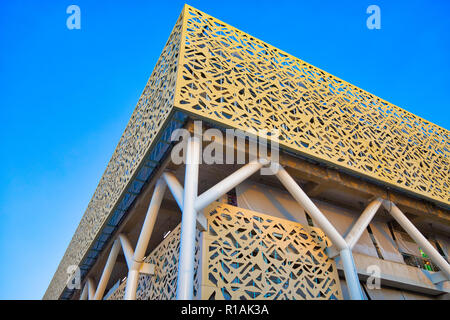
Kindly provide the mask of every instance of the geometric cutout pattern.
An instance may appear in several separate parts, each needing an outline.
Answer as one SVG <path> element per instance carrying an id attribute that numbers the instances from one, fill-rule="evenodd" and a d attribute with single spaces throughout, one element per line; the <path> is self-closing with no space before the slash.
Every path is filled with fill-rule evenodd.
<path id="1" fill-rule="evenodd" d="M 136 295 L 136 300 L 174 300 L 176 297 L 177 282 L 178 262 L 180 242 L 180 236 L 181 224 L 179 224 L 149 255 L 144 261 L 155 265 L 155 275 L 140 274 L 138 284 Z M 198 298 L 199 290 L 199 279 L 198 275 L 199 259 L 200 250 L 199 243 L 200 232 L 197 232 L 196 246 L 195 250 L 196 254 L 195 260 L 194 281 L 194 298 Z M 126 280 L 121 285 L 107 300 L 122 300 L 125 292 Z"/>
<path id="2" fill-rule="evenodd" d="M 327 238 L 319 228 L 304 226 L 298 223 L 243 209 L 226 204 L 216 202 L 206 209 L 204 213 L 209 212 L 208 223 L 208 229 L 204 236 L 203 249 L 206 253 L 204 273 L 202 279 L 202 299 L 241 300 L 263 299 L 278 300 L 331 300 L 342 299 L 340 284 L 334 261 L 327 256 L 324 251 L 329 242 Z"/>
<path id="3" fill-rule="evenodd" d="M 211 300 L 255 300 L 267 299 L 274 300 L 332 300 L 343 299 L 335 262 L 324 253 L 325 248 L 331 244 L 320 228 L 304 226 L 298 223 L 243 209 L 222 203 L 215 202 L 204 210 L 207 220 L 208 230 L 204 232 L 197 232 L 194 280 L 194 299 Z M 176 296 L 178 263 L 181 223 L 152 252 L 144 261 L 155 264 L 155 275 L 140 274 L 136 297 L 137 300 L 174 300 Z M 125 292 L 126 280 L 108 298 L 108 300 L 122 300 Z"/>
<path id="4" fill-rule="evenodd" d="M 175 100 L 175 108 L 228 127 L 249 131 L 263 132 L 278 129 L 280 145 L 314 159 L 337 166 L 360 175 L 446 203 L 450 205 L 450 136 L 449 131 L 402 109 L 239 30 L 219 20 L 189 6 L 185 6 L 182 51 Z"/>
<path id="5" fill-rule="evenodd" d="M 127 187 L 164 124 L 175 109 L 184 113 L 227 127 L 256 132 L 278 130 L 280 146 L 308 157 L 397 188 L 403 189 L 446 204 L 450 204 L 450 136 L 449 131 L 404 110 L 320 69 L 309 64 L 200 11 L 186 5 L 178 19 L 121 138 L 72 239 L 43 298 L 58 299 L 66 286 L 68 266 L 80 265 L 121 199 Z"/>

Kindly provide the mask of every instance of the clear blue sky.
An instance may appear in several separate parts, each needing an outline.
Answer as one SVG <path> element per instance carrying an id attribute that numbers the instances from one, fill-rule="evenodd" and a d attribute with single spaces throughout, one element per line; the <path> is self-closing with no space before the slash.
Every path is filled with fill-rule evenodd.
<path id="1" fill-rule="evenodd" d="M 0 211 L 0 299 L 41 299 L 98 183 L 183 5 L 182 1 L 36 1 L 0 1 L 0 104 L 1 108 Z M 450 129 L 450 18 L 450 1 L 280 1 L 209 0 L 187 2 L 193 6 L 331 73 L 443 127 Z M 81 7 L 81 30 L 67 30 L 66 25 L 66 9 L 71 3 Z M 376 3 L 381 9 L 381 30 L 369 30 L 366 26 L 366 7 Z"/>

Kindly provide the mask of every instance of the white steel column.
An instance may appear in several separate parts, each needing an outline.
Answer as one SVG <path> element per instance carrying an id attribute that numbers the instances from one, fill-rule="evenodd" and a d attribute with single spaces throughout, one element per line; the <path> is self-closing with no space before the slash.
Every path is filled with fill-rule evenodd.
<path id="1" fill-rule="evenodd" d="M 395 204 L 390 201 L 384 201 L 383 204 L 386 209 L 401 226 L 430 258 L 439 268 L 446 276 L 450 281 L 450 266 L 447 262 L 439 253 L 420 232 L 409 220 L 401 211 Z"/>
<path id="2" fill-rule="evenodd" d="M 80 295 L 79 301 L 80 300 L 87 300 L 88 298 L 88 283 L 86 282 Z"/>
<path id="3" fill-rule="evenodd" d="M 121 233 L 119 237 L 126 259 L 129 270 L 127 280 L 124 299 L 127 300 L 135 300 L 140 271 L 147 248 L 154 226 L 166 189 L 166 182 L 160 178 L 156 183 L 143 225 L 134 251 L 133 250 L 127 238 Z"/>
<path id="4" fill-rule="evenodd" d="M 147 249 L 149 241 L 151 237 L 154 226 L 164 195 L 166 188 L 166 184 L 164 180 L 160 178 L 157 182 L 155 186 L 151 201 L 149 205 L 145 219 L 137 242 L 133 257 L 133 260 L 140 263 L 144 259 L 145 253 Z"/>
<path id="5" fill-rule="evenodd" d="M 339 251 L 344 249 L 348 247 L 346 242 L 344 239 L 334 227 L 298 185 L 295 181 L 287 172 L 283 167 L 279 166 L 278 171 L 276 175 L 298 203 L 307 211 L 323 230 L 331 240 L 336 247 Z"/>
<path id="6" fill-rule="evenodd" d="M 118 239 L 117 238 L 114 242 L 109 255 L 103 271 L 97 288 L 94 296 L 94 300 L 100 300 L 104 297 L 103 296 L 105 290 L 115 263 L 119 252 L 121 247 Z"/>
<path id="7" fill-rule="evenodd" d="M 350 298 L 353 300 L 362 300 L 363 297 L 356 269 L 351 252 L 345 240 L 328 220 L 308 197 L 284 168 L 279 165 L 276 175 L 286 188 L 296 200 L 312 217 L 318 224 L 340 252 L 346 280 L 349 291 Z"/>
<path id="8" fill-rule="evenodd" d="M 163 175 L 162 175 L 168 186 L 180 209 L 183 210 L 183 204 L 184 190 L 182 186 L 178 180 L 174 175 L 173 173 L 169 172 L 164 172 Z"/>
<path id="9" fill-rule="evenodd" d="M 202 210 L 215 200 L 219 198 L 248 178 L 257 171 L 264 165 L 270 163 L 266 160 L 262 159 L 257 159 L 250 162 L 239 169 L 229 176 L 206 191 L 198 197 L 195 203 L 195 208 L 198 212 Z"/>
<path id="10" fill-rule="evenodd" d="M 362 234 L 369 224 L 384 200 L 377 198 L 369 204 L 360 216 L 355 224 L 345 238 L 345 240 L 352 251 L 354 246 L 358 241 Z"/>
<path id="11" fill-rule="evenodd" d="M 349 295 L 351 300 L 363 300 L 364 298 L 362 292 L 361 286 L 359 280 L 357 270 L 354 261 L 352 253 L 350 248 L 346 248 L 339 251 L 341 260 L 348 289 Z"/>
<path id="12" fill-rule="evenodd" d="M 125 235 L 121 233 L 121 234 L 118 235 L 124 254 L 128 268 L 132 265 L 132 258 L 134 253 L 131 245 L 128 239 Z"/>
<path id="13" fill-rule="evenodd" d="M 127 237 L 123 234 L 119 234 L 119 237 L 125 257 L 129 271 L 128 270 L 127 282 L 125 291 L 124 300 L 135 300 L 136 294 L 136 289 L 134 286 L 135 282 L 137 284 L 139 277 L 139 270 L 133 266 L 133 255 L 134 253 L 131 245 Z"/>
<path id="14" fill-rule="evenodd" d="M 195 207 L 195 203 L 198 191 L 198 179 L 200 148 L 200 141 L 198 137 L 194 136 L 189 138 L 187 143 L 186 156 L 185 181 L 182 216 L 180 242 L 180 250 L 178 266 L 177 295 L 177 300 L 191 300 L 193 297 L 193 288 L 194 272 L 195 254 L 196 226 L 197 214 Z"/>
<path id="15" fill-rule="evenodd" d="M 88 295 L 88 300 L 93 300 L 95 295 L 95 286 L 93 280 L 90 278 L 87 279 Z"/>

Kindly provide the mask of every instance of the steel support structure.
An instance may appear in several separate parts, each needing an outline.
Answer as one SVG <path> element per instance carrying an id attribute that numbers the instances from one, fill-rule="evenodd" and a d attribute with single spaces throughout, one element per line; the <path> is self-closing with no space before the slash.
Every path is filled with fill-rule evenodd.
<path id="1" fill-rule="evenodd" d="M 195 209 L 195 202 L 197 198 L 198 188 L 199 161 L 200 159 L 200 139 L 194 136 L 188 139 L 186 151 L 186 163 L 183 202 L 180 242 L 180 248 L 178 268 L 177 291 L 177 300 L 191 300 L 193 296 L 194 270 L 195 264 L 195 249 L 196 229 L 197 213 Z"/>
<path id="2" fill-rule="evenodd" d="M 333 244 L 330 257 L 338 254 L 341 260 L 351 300 L 362 300 L 363 296 L 355 264 L 353 259 L 352 250 L 378 210 L 382 205 L 416 242 L 430 258 L 442 271 L 433 275 L 436 283 L 450 279 L 450 266 L 447 262 L 407 218 L 393 202 L 379 198 L 372 201 L 361 214 L 346 237 L 342 236 L 284 168 L 265 159 L 254 159 L 200 195 L 198 195 L 198 184 L 201 141 L 197 136 L 189 137 L 186 150 L 186 160 L 184 188 L 172 172 L 164 172 L 156 184 L 135 250 L 131 246 L 130 242 L 124 234 L 119 234 L 112 247 L 96 290 L 92 279 L 88 278 L 79 299 L 102 299 L 107 284 L 121 246 L 129 269 L 124 299 L 129 300 L 135 300 L 137 287 L 140 272 L 149 274 L 149 265 L 144 262 L 144 257 L 163 198 L 167 186 L 170 190 L 182 212 L 177 288 L 177 300 L 191 300 L 193 296 L 195 256 L 196 226 L 199 222 L 203 210 L 210 204 L 247 179 L 263 167 L 270 165 L 276 176 L 293 197 L 312 217 L 317 224 L 331 240 Z"/>
<path id="3" fill-rule="evenodd" d="M 166 184 L 163 179 L 159 179 L 156 184 L 147 212 L 134 252 L 130 251 L 131 247 L 128 249 L 130 254 L 132 253 L 131 257 L 126 261 L 129 269 L 126 286 L 125 295 L 125 300 L 135 300 L 140 271 L 143 266 L 143 262 L 150 238 L 151 237 L 156 220 L 164 195 L 166 188 Z"/>
<path id="4" fill-rule="evenodd" d="M 154 226 L 163 198 L 166 187 L 166 183 L 163 179 L 159 179 L 156 184 L 146 215 L 136 246 L 134 251 L 126 235 L 120 233 L 113 244 L 109 255 L 103 270 L 97 289 L 96 290 L 92 279 L 88 278 L 80 296 L 80 300 L 101 300 L 112 272 L 115 263 L 121 247 L 122 248 L 129 271 L 128 272 L 124 300 L 135 300 L 138 281 L 140 273 L 152 274 L 155 267 L 144 262 L 144 257 Z"/>
<path id="5" fill-rule="evenodd" d="M 345 240 L 323 214 L 300 187 L 284 168 L 278 166 L 276 175 L 285 187 L 299 204 L 311 215 L 313 219 L 331 240 L 334 246 L 339 250 L 344 269 L 344 272 L 348 288 L 350 297 L 353 300 L 362 300 L 363 296 L 356 269 L 351 252 L 351 250 Z"/>
<path id="6" fill-rule="evenodd" d="M 351 250 L 352 250 L 364 231 L 367 227 L 382 204 L 384 200 L 377 198 L 370 203 L 363 212 L 355 223 L 350 231 L 345 238 L 345 240 Z"/>
<path id="7" fill-rule="evenodd" d="M 383 206 L 420 247 L 439 268 L 444 275 L 446 276 L 447 280 L 450 280 L 450 265 L 429 242 L 401 211 L 393 202 L 385 200 L 383 202 Z"/>

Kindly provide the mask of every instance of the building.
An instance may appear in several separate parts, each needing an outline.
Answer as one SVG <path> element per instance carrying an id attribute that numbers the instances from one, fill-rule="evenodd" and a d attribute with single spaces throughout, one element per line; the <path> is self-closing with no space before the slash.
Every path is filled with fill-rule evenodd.
<path id="1" fill-rule="evenodd" d="M 448 299 L 450 290 L 450 230 L 449 131 L 425 120 L 265 43 L 198 10 L 186 5 L 178 19 L 127 126 L 65 254 L 45 294 L 44 299 L 394 299 Z M 210 163 L 204 157 L 206 150 L 214 157 L 221 155 L 217 147 L 235 160 L 228 164 Z M 254 148 L 256 139 L 268 142 L 267 154 L 255 158 Z M 189 135 L 179 144 L 171 138 L 179 128 Z M 176 147 L 187 158 L 178 164 L 173 157 Z M 245 155 L 245 162 L 237 163 L 237 154 Z M 226 132 L 235 133 L 227 140 Z"/>

